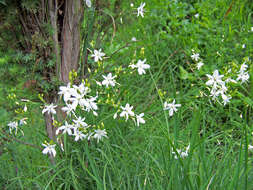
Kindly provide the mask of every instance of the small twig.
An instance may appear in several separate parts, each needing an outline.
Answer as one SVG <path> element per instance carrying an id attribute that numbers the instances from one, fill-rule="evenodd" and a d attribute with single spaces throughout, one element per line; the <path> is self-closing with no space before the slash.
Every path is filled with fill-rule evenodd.
<path id="1" fill-rule="evenodd" d="M 9 140 L 13 140 L 24 145 L 32 147 L 37 149 L 42 150 L 42 148 L 36 145 L 25 142 L 18 139 L 14 137 L 9 136 L 8 134 L 3 131 L 1 131 L 6 137 L 5 138 Z"/>
<path id="2" fill-rule="evenodd" d="M 233 0 L 229 7 L 224 16 L 224 21 L 228 15 L 231 11 L 234 3 L 235 3 L 235 0 Z"/>

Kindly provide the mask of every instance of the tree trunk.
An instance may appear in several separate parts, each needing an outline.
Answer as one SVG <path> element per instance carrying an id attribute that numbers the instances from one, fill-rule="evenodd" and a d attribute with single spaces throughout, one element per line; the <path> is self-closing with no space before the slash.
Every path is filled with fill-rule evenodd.
<path id="1" fill-rule="evenodd" d="M 79 65 L 80 53 L 80 29 L 83 16 L 83 6 L 81 0 L 66 0 L 58 2 L 58 0 L 49 0 L 49 12 L 50 20 L 52 27 L 54 31 L 53 35 L 54 47 L 54 51 L 56 58 L 56 72 L 58 79 L 67 84 L 69 81 L 69 72 L 73 70 L 77 70 Z M 53 120 L 51 115 L 45 114 L 46 127 L 47 133 L 49 138 L 55 141 L 56 137 L 55 130 L 53 124 L 52 125 Z M 58 106 L 57 113 L 58 119 L 63 120 L 65 115 Z M 60 101 L 55 96 L 49 103 L 53 102 L 56 104 Z M 62 11 L 60 8 L 61 5 L 64 5 L 64 9 Z M 59 42 L 59 37 L 62 39 Z M 62 20 L 62 14 L 63 16 L 63 23 Z"/>
<path id="2" fill-rule="evenodd" d="M 74 69 L 75 70 L 79 69 L 78 68 L 80 56 L 80 30 L 83 12 L 82 4 L 81 0 L 65 0 L 64 18 L 63 22 L 63 26 L 61 34 L 62 40 L 62 55 L 61 68 L 61 77 L 60 79 L 65 83 L 69 82 L 69 72 Z"/>

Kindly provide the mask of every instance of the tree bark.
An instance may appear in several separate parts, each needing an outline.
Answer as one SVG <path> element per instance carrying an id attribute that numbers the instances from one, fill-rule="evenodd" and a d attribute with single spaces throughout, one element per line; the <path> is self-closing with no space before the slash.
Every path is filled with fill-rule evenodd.
<path id="1" fill-rule="evenodd" d="M 62 34 L 62 52 L 61 59 L 62 57 L 61 66 L 61 78 L 60 78 L 64 83 L 68 83 L 69 81 L 69 72 L 74 69 L 75 70 L 79 69 L 78 68 L 80 56 L 80 31 L 81 23 L 83 12 L 82 4 L 81 0 L 65 0 L 64 18 L 62 31 L 61 36 Z"/>
<path id="2" fill-rule="evenodd" d="M 50 20 L 52 27 L 54 31 L 53 35 L 54 47 L 54 51 L 56 58 L 56 73 L 59 80 L 66 84 L 69 82 L 69 73 L 72 69 L 77 70 L 79 65 L 80 53 L 80 31 L 81 23 L 83 15 L 83 6 L 81 0 L 66 0 L 59 2 L 56 0 L 49 0 L 49 12 Z M 46 127 L 47 133 L 49 138 L 56 141 L 55 129 L 53 125 L 52 115 L 45 114 Z M 59 10 L 60 6 L 59 3 L 63 3 L 64 7 L 64 12 L 59 14 L 63 14 L 63 22 L 60 21 L 58 15 L 61 10 Z M 60 108 L 57 109 L 57 113 L 58 119 L 63 120 L 65 117 L 65 115 Z M 57 104 L 59 101 L 57 97 L 55 97 L 50 101 Z M 61 41 L 59 41 L 59 37 L 61 37 Z"/>
<path id="3" fill-rule="evenodd" d="M 61 67 L 61 62 L 60 47 L 58 39 L 58 35 L 59 29 L 57 25 L 58 15 L 58 0 L 49 0 L 48 5 L 49 3 L 49 12 L 51 25 L 53 29 L 53 35 L 54 47 L 54 51 L 56 62 L 56 73 L 58 78 L 60 78 Z"/>

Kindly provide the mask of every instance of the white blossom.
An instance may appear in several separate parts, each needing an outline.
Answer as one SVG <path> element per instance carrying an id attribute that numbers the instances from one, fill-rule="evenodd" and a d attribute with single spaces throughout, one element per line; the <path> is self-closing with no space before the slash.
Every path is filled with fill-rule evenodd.
<path id="1" fill-rule="evenodd" d="M 71 87 L 69 82 L 67 85 L 68 86 L 61 86 L 59 87 L 60 91 L 58 93 L 59 95 L 63 95 L 63 98 L 66 103 L 70 98 L 73 93 L 74 93 L 74 89 L 72 88 Z"/>
<path id="2" fill-rule="evenodd" d="M 91 55 L 91 57 L 94 57 L 94 61 L 97 62 L 100 60 L 101 61 L 102 61 L 102 57 L 105 56 L 105 53 L 102 52 L 100 48 L 99 50 L 94 50 L 94 54 Z"/>
<path id="3" fill-rule="evenodd" d="M 145 65 L 146 59 L 142 60 L 138 60 L 137 64 L 136 65 L 132 64 L 128 66 L 132 68 L 132 69 L 137 68 L 138 70 L 139 75 L 146 74 L 146 73 L 145 69 L 149 69 L 150 67 L 150 65 L 146 64 Z"/>
<path id="4" fill-rule="evenodd" d="M 9 131 L 11 135 L 12 134 L 12 130 L 15 130 L 15 134 L 17 134 L 18 127 L 18 123 L 15 121 L 13 122 L 9 122 L 7 126 L 9 127 Z"/>
<path id="5" fill-rule="evenodd" d="M 253 146 L 252 145 L 248 145 L 248 150 L 252 150 L 253 148 Z"/>
<path id="6" fill-rule="evenodd" d="M 200 61 L 200 62 L 197 63 L 197 69 L 200 70 L 200 69 L 204 64 L 204 63 Z"/>
<path id="7" fill-rule="evenodd" d="M 233 98 L 229 95 L 225 95 L 223 92 L 222 97 L 224 106 L 225 105 L 229 102 L 230 102 L 230 99 Z"/>
<path id="8" fill-rule="evenodd" d="M 145 124 L 145 120 L 143 119 L 144 113 L 140 113 L 142 114 L 136 115 L 136 120 L 138 128 L 140 123 Z"/>
<path id="9" fill-rule="evenodd" d="M 194 61 L 198 61 L 200 58 L 199 54 L 197 53 L 193 53 L 191 56 L 191 57 Z"/>
<path id="10" fill-rule="evenodd" d="M 133 107 L 134 106 L 131 106 L 127 103 L 125 107 L 121 106 L 122 111 L 123 110 L 120 114 L 120 117 L 125 117 L 127 122 L 129 115 L 132 116 L 134 116 L 134 112 L 132 111 Z"/>
<path id="11" fill-rule="evenodd" d="M 42 114 L 45 114 L 43 113 L 48 112 L 48 114 L 52 113 L 50 114 L 56 114 L 56 110 L 55 109 L 57 106 L 53 104 L 49 104 L 51 105 L 46 105 L 44 109 L 42 110 Z"/>
<path id="12" fill-rule="evenodd" d="M 73 85 L 73 88 L 77 91 L 72 91 L 73 95 L 77 92 L 83 96 L 87 94 L 88 94 L 89 90 L 89 88 L 85 86 L 85 83 L 84 82 L 79 85 L 80 86 Z"/>
<path id="13" fill-rule="evenodd" d="M 104 79 L 102 82 L 102 85 L 104 85 L 108 88 L 109 85 L 114 86 L 115 86 L 116 81 L 113 79 L 117 76 L 112 76 L 112 74 L 110 73 L 106 76 L 102 75 Z"/>
<path id="14" fill-rule="evenodd" d="M 177 107 L 181 107 L 181 104 L 175 104 L 175 98 L 172 103 L 169 103 L 165 102 L 164 105 L 164 110 L 169 110 L 169 116 L 173 116 L 174 112 L 177 112 Z"/>
<path id="15" fill-rule="evenodd" d="M 61 108 L 62 110 L 62 111 L 66 112 L 67 115 L 69 115 L 77 108 L 71 104 L 65 104 L 67 105 Z"/>
<path id="16" fill-rule="evenodd" d="M 27 108 L 26 103 L 23 109 L 25 113 L 27 110 Z"/>
<path id="17" fill-rule="evenodd" d="M 248 65 L 244 63 L 243 63 L 240 68 L 240 70 L 237 76 L 237 80 L 236 78 L 237 81 L 241 80 L 241 83 L 243 83 L 247 81 L 248 81 L 249 77 L 250 77 L 247 71 Z"/>
<path id="18" fill-rule="evenodd" d="M 84 118 L 79 117 L 75 120 L 72 121 L 76 124 L 74 125 L 79 128 L 80 127 L 86 127 L 89 125 L 83 121 L 86 119 Z"/>
<path id="19" fill-rule="evenodd" d="M 82 132 L 77 129 L 76 131 L 75 129 L 74 135 L 75 137 L 75 141 L 82 140 L 86 138 L 88 136 L 82 133 Z"/>
<path id="20" fill-rule="evenodd" d="M 93 138 L 97 139 L 97 144 L 103 137 L 107 137 L 107 133 L 105 129 L 103 130 L 98 129 L 96 130 L 95 131 L 95 136 L 94 134 Z"/>
<path id="21" fill-rule="evenodd" d="M 73 125 L 68 124 L 67 120 L 66 122 L 65 120 L 65 125 L 64 125 L 60 127 L 56 130 L 56 135 L 58 135 L 61 130 L 62 132 L 62 134 L 68 133 L 66 134 L 71 135 L 72 135 L 72 133 Z"/>
<path id="22" fill-rule="evenodd" d="M 137 9 L 137 17 L 140 17 L 138 16 L 144 17 L 144 9 L 145 3 L 141 3 L 139 7 Z"/>
<path id="23" fill-rule="evenodd" d="M 56 147 L 55 143 L 54 145 L 51 145 L 47 143 L 43 144 L 41 144 L 45 147 L 42 152 L 44 154 L 49 154 L 53 156 L 54 158 L 56 155 L 55 145 Z"/>
<path id="24" fill-rule="evenodd" d="M 182 149 L 177 149 L 177 152 L 181 158 L 184 158 L 188 156 L 188 152 L 190 147 L 190 145 L 188 145 L 185 151 L 181 150 Z M 174 158 L 177 159 L 178 159 L 178 157 L 176 153 L 176 152 L 173 151 L 172 154 L 174 154 Z"/>
<path id="25" fill-rule="evenodd" d="M 89 7 L 90 8 L 92 4 L 91 1 L 92 0 L 85 0 L 87 7 Z"/>
<path id="26" fill-rule="evenodd" d="M 207 77 L 210 79 L 206 82 L 206 85 L 211 86 L 216 89 L 217 87 L 217 85 L 221 85 L 221 86 L 225 85 L 224 81 L 222 81 L 222 79 L 224 75 L 219 75 L 219 74 L 218 70 L 216 70 L 214 71 L 212 76 L 208 74 L 207 73 Z"/>

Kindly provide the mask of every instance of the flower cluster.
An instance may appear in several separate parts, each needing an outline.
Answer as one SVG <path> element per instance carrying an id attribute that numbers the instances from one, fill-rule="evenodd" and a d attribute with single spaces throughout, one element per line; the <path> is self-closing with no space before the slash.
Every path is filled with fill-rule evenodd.
<path id="1" fill-rule="evenodd" d="M 249 77 L 250 77 L 248 71 L 247 72 L 248 65 L 246 64 L 249 59 L 246 59 L 245 61 L 240 67 L 239 71 L 237 72 L 237 76 L 236 80 L 233 79 L 229 77 L 225 80 L 223 79 L 224 77 L 224 75 L 220 75 L 218 70 L 215 70 L 212 75 L 207 74 L 206 76 L 207 76 L 209 80 L 206 83 L 206 85 L 211 87 L 210 91 L 210 95 L 214 101 L 218 100 L 218 97 L 221 97 L 223 101 L 224 106 L 225 105 L 229 102 L 232 97 L 228 93 L 227 94 L 228 90 L 227 84 L 231 82 L 234 83 L 240 82 L 243 83 L 247 81 L 248 81 Z M 229 68 L 228 73 L 231 73 L 231 69 L 230 70 Z"/>
<path id="2" fill-rule="evenodd" d="M 241 83 L 243 83 L 247 81 L 248 81 L 249 77 L 248 71 L 247 70 L 248 66 L 245 62 L 241 65 L 240 70 L 238 73 L 237 79 L 235 80 L 240 81 L 241 79 Z"/>
<path id="3" fill-rule="evenodd" d="M 227 91 L 226 82 L 234 81 L 232 80 L 233 79 L 224 81 L 221 79 L 225 76 L 223 75 L 219 75 L 219 71 L 217 70 L 216 69 L 213 73 L 213 75 L 208 75 L 210 74 L 205 75 L 210 79 L 206 82 L 206 85 L 211 86 L 210 95 L 211 96 L 213 100 L 217 100 L 218 97 L 221 96 L 223 100 L 223 104 L 225 105 L 230 101 L 231 97 L 231 96 L 226 94 Z"/>
<path id="4" fill-rule="evenodd" d="M 24 133 L 23 130 L 18 126 L 21 126 L 27 123 L 26 122 L 25 120 L 28 118 L 22 118 L 24 119 L 20 119 L 18 123 L 17 121 L 10 122 L 6 125 L 9 127 L 9 131 L 11 135 L 14 129 L 15 133 L 16 136 L 19 130 L 20 131 L 24 137 Z"/>
<path id="5" fill-rule="evenodd" d="M 98 108 L 97 103 L 95 102 L 97 98 L 97 96 L 88 96 L 88 94 L 90 91 L 90 90 L 87 86 L 86 87 L 84 82 L 79 85 L 80 86 L 74 85 L 71 87 L 70 83 L 66 86 L 61 86 L 60 89 L 59 95 L 63 95 L 63 99 L 66 105 L 66 106 L 61 109 L 68 114 L 68 115 L 72 113 L 75 116 L 74 112 L 78 106 L 84 111 L 90 112 L 91 110 L 95 116 L 97 116 L 97 112 L 96 111 Z"/>
<path id="6" fill-rule="evenodd" d="M 89 96 L 90 90 L 83 81 L 80 85 L 71 85 L 70 83 L 66 86 L 61 86 L 58 94 L 62 96 L 64 101 L 65 105 L 61 110 L 67 113 L 67 117 L 64 124 L 57 128 L 56 135 L 65 134 L 70 135 L 68 136 L 73 136 L 75 141 L 87 139 L 97 139 L 98 143 L 103 137 L 107 137 L 107 133 L 105 129 L 97 129 L 86 123 L 84 117 L 78 116 L 77 111 L 78 110 L 89 112 L 92 112 L 96 116 L 98 115 L 96 111 L 99 109 L 97 105 L 96 100 L 98 96 Z M 50 154 L 54 156 L 56 155 L 55 149 L 55 145 L 47 144 L 43 144 L 44 147 L 43 154 Z M 43 109 L 42 113 L 55 114 L 56 110 L 55 111 L 56 105 L 50 104 Z"/>
<path id="7" fill-rule="evenodd" d="M 197 64 L 196 66 L 199 71 L 200 69 L 204 64 L 200 57 L 199 53 L 195 53 L 194 49 L 193 51 L 192 49 L 193 54 L 191 56 L 192 60 L 198 63 Z"/>
<path id="8" fill-rule="evenodd" d="M 126 120 L 127 121 L 129 117 L 129 116 L 133 119 L 137 126 L 139 126 L 140 123 L 145 124 L 145 120 L 143 119 L 144 113 L 142 113 L 138 115 L 136 114 L 132 111 L 133 107 L 134 106 L 132 106 L 127 103 L 125 106 L 126 107 L 120 106 L 121 110 L 120 117 L 124 117 Z M 117 117 L 117 115 L 119 111 L 115 113 L 113 118 L 116 119 Z"/>

